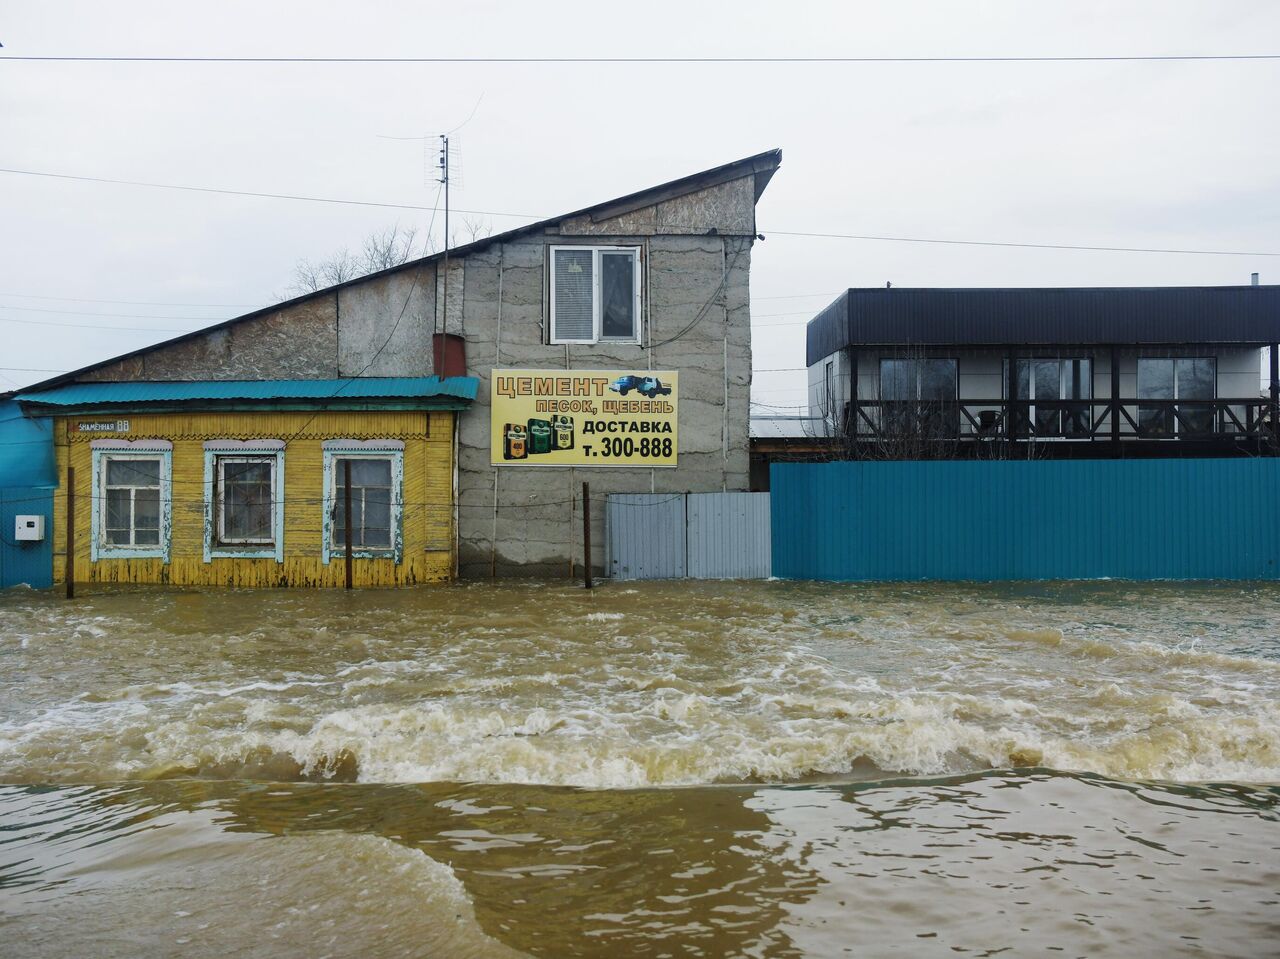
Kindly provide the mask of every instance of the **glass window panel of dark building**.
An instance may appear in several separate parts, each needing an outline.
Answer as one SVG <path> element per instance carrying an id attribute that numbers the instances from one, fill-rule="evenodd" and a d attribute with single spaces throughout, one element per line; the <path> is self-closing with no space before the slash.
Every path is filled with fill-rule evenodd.
<path id="1" fill-rule="evenodd" d="M 1137 383 L 1139 400 L 1155 400 L 1166 401 L 1175 399 L 1174 384 L 1174 361 L 1169 358 L 1143 358 L 1137 360 Z M 1174 420 L 1172 409 L 1167 406 L 1144 405 L 1140 403 L 1138 409 L 1138 425 L 1142 434 L 1149 436 L 1171 435 L 1174 431 Z"/>
<path id="2" fill-rule="evenodd" d="M 1215 359 L 1207 357 L 1179 358 L 1174 361 L 1176 396 L 1177 400 L 1212 401 L 1216 394 L 1216 380 Z M 1179 403 L 1178 408 L 1178 432 L 1199 433 L 1211 433 L 1214 427 L 1214 415 L 1211 403 Z"/>
<path id="3" fill-rule="evenodd" d="M 1071 358 L 1062 360 L 1062 400 L 1092 400 L 1092 364 L 1089 358 Z M 1092 414 L 1091 406 L 1085 402 L 1069 405 L 1064 408 L 1062 426 L 1064 436 L 1087 436 L 1091 430 Z"/>

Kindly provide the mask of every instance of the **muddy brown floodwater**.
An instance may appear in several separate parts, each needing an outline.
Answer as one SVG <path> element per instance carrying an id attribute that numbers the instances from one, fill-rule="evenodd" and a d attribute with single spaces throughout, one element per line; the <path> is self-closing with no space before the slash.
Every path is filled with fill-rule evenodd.
<path id="1" fill-rule="evenodd" d="M 29 590 L 0 593 L 0 953 L 9 956 L 973 956 L 1275 956 L 1280 927 L 1280 586 L 1087 584 L 875 586 L 770 582 L 611 584 L 591 593 L 562 584 L 510 583 L 368 592 L 94 591 L 72 602 Z"/>

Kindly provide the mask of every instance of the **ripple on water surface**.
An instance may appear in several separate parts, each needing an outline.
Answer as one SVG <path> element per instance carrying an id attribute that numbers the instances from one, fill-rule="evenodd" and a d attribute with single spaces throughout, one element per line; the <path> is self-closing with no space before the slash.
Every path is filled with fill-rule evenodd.
<path id="1" fill-rule="evenodd" d="M 1278 791 L 1263 787 L 1136 784 L 1037 770 L 902 782 L 775 787 L 745 786 L 604 790 L 502 784 L 394 786 L 183 781 L 88 787 L 0 787 L 0 933 L 19 956 L 331 956 L 408 955 L 486 956 L 839 955 L 852 945 L 860 955 L 1055 954 L 1095 956 L 1268 956 L 1280 932 Z"/>

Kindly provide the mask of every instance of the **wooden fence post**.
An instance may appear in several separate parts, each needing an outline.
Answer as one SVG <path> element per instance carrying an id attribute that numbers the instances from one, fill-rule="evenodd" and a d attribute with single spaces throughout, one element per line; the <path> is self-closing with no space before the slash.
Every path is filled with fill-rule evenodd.
<path id="1" fill-rule="evenodd" d="M 74 581 L 75 573 L 74 562 L 75 540 L 75 498 L 74 494 L 75 474 L 74 467 L 68 466 L 67 470 L 66 537 L 66 556 L 64 565 L 66 586 L 66 598 L 74 599 Z"/>
<path id="2" fill-rule="evenodd" d="M 589 482 L 583 482 L 583 541 L 584 555 L 583 572 L 585 588 L 589 590 L 593 588 L 591 562 L 591 530 L 590 511 Z"/>
<path id="3" fill-rule="evenodd" d="M 351 459 L 347 458 L 343 460 L 344 471 L 345 547 L 345 587 L 348 591 L 353 588 L 353 542 Z"/>

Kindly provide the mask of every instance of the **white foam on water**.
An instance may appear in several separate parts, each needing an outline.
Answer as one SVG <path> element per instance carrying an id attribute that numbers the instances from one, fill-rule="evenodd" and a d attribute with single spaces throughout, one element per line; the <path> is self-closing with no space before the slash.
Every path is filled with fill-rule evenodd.
<path id="1" fill-rule="evenodd" d="M 258 674 L 229 662 L 180 679 L 146 661 L 130 684 L 80 685 L 31 709 L 0 713 L 0 780 L 60 782 L 185 775 L 243 778 L 357 779 L 367 782 L 482 781 L 610 787 L 791 780 L 870 769 L 890 774 L 940 775 L 990 768 L 1044 765 L 1123 778 L 1268 782 L 1280 780 L 1280 663 L 1185 644 L 1163 645 L 1107 627 L 1067 623 L 1031 627 L 936 617 L 922 624 L 825 614 L 817 627 L 784 608 L 766 628 L 741 610 L 692 605 L 685 612 L 644 620 L 635 612 L 587 610 L 541 627 L 486 615 L 438 636 L 379 638 L 386 656 L 325 662 L 304 646 Z M 627 623 L 606 638 L 582 623 Z"/>

